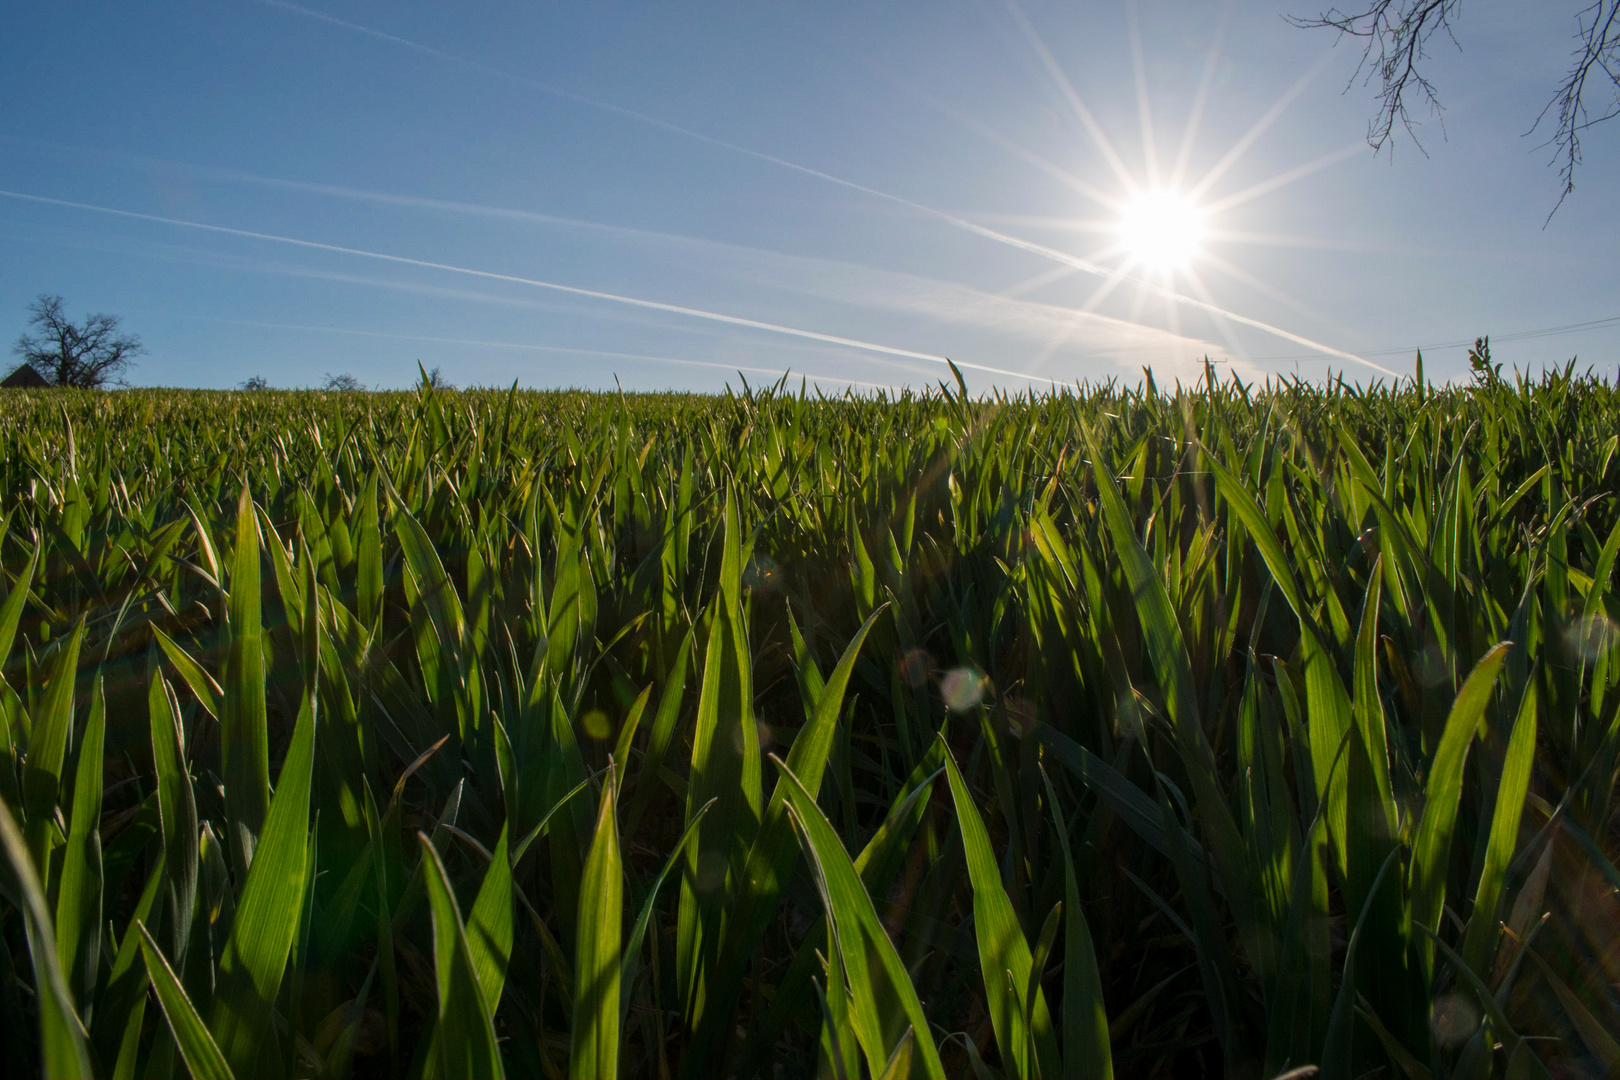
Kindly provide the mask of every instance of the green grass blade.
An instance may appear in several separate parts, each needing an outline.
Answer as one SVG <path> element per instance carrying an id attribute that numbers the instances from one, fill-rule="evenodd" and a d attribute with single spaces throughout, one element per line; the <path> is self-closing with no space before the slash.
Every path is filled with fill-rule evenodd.
<path id="1" fill-rule="evenodd" d="M 1093 942 L 1080 902 L 1078 883 L 1067 826 L 1050 779 L 1042 768 L 1042 777 L 1064 863 L 1066 916 L 1062 1016 L 1062 1049 L 1066 1070 L 1072 1075 L 1112 1080 L 1113 1071 L 1106 1010 Z"/>
<path id="2" fill-rule="evenodd" d="M 59 649 L 51 671 L 44 699 L 34 718 L 22 780 L 23 807 L 28 848 L 41 880 L 51 880 L 52 836 L 60 791 L 60 780 L 73 723 L 74 687 L 79 653 L 84 634 L 84 621 L 81 617 L 64 646 Z"/>
<path id="3" fill-rule="evenodd" d="M 774 756 L 794 822 L 813 870 L 853 1000 L 852 1021 L 872 1074 L 880 1075 L 909 1030 L 915 1040 L 913 1053 L 920 1057 L 924 1076 L 937 1079 L 945 1075 L 921 1003 L 851 859 L 810 793 Z"/>
<path id="4" fill-rule="evenodd" d="M 245 483 L 238 502 L 228 613 L 229 639 L 226 658 L 220 734 L 228 837 L 238 878 L 245 877 L 269 810 L 270 792 L 266 690 L 260 593 L 260 547 L 255 508 Z"/>
<path id="5" fill-rule="evenodd" d="M 91 1027 L 91 1038 L 101 1062 L 112 1062 L 112 1075 L 120 1080 L 132 1077 L 143 1024 L 148 982 L 144 963 L 137 963 L 141 954 L 136 923 L 146 923 L 158 907 L 160 894 L 167 889 L 164 861 L 160 854 L 136 905 L 134 912 L 122 938 L 105 985 L 98 997 Z"/>
<path id="6" fill-rule="evenodd" d="M 28 562 L 12 585 L 4 603 L 0 605 L 0 666 L 11 657 L 11 650 L 20 621 L 23 609 L 27 601 L 41 555 L 41 547 L 35 546 Z"/>
<path id="7" fill-rule="evenodd" d="M 1412 923 L 1437 933 L 1445 900 L 1446 880 L 1451 844 L 1464 778 L 1464 764 L 1510 646 L 1505 642 L 1493 648 L 1478 662 L 1455 699 L 1430 769 L 1423 813 L 1413 842 L 1408 887 Z M 1426 941 L 1419 942 L 1425 975 L 1432 972 L 1433 949 Z"/>
<path id="8" fill-rule="evenodd" d="M 799 854 L 792 827 L 786 816 L 786 791 L 779 784 L 770 797 L 727 914 L 725 937 L 712 983 L 711 1000 L 705 1004 L 704 1018 L 688 1050 L 698 1061 L 713 1062 L 726 1032 L 736 1027 L 731 1014 L 743 986 L 744 978 L 778 906 L 782 892 Z M 796 737 L 787 757 L 787 766 L 811 792 L 818 792 L 831 750 L 850 677 L 868 634 L 888 604 L 871 613 L 846 647 L 840 661 L 819 694 L 814 713 Z"/>
<path id="9" fill-rule="evenodd" d="M 734 498 L 728 493 L 723 528 L 720 592 L 712 604 L 707 647 L 694 735 L 686 802 L 687 820 L 712 798 L 718 801 L 700 829 L 697 843 L 687 848 L 688 871 L 683 875 L 677 914 L 677 978 L 689 1024 L 695 1029 L 701 1024 L 708 983 L 714 977 L 722 941 L 724 901 L 740 875 L 758 828 L 761 798 L 758 734 L 753 709 L 752 666 L 743 612 L 740 607 L 740 532 Z"/>
<path id="10" fill-rule="evenodd" d="M 628 834 L 636 836 L 639 823 L 650 801 L 660 787 L 658 778 L 673 737 L 685 688 L 696 628 L 694 626 L 684 637 L 663 688 L 635 785 L 625 829 Z"/>
<path id="11" fill-rule="evenodd" d="M 595 836 L 587 857 L 581 881 L 576 954 L 573 1023 L 570 1035 L 570 1077 L 579 1080 L 618 1076 L 621 976 L 623 937 L 622 914 L 624 878 L 616 813 L 616 786 L 612 769 L 602 790 Z"/>
<path id="12" fill-rule="evenodd" d="M 160 816 L 166 864 L 169 868 L 169 905 L 175 957 L 184 969 L 186 943 L 190 937 L 198 880 L 199 824 L 193 789 L 187 769 L 181 729 L 169 687 L 159 671 L 154 669 L 148 695 L 149 724 L 158 788 Z"/>
<path id="13" fill-rule="evenodd" d="M 1171 850 L 1159 808 L 1151 798 L 1117 770 L 1087 749 L 1048 725 L 1041 725 L 1039 737 L 1052 756 L 1097 793 L 1139 837 L 1161 854 L 1168 856 Z"/>
<path id="14" fill-rule="evenodd" d="M 1002 881 L 1001 874 L 985 825 L 948 749 L 945 763 L 972 886 L 974 926 L 987 1002 L 998 1045 L 1018 1076 L 1033 1076 L 1038 1068 L 1043 1077 L 1063 1076 L 1061 1060 L 1044 995 L 1038 991 L 1031 1009 L 1032 1032 L 1027 1032 L 1007 976 L 1009 972 L 1015 987 L 1028 981 L 1032 962 L 1029 948 Z M 1033 1044 L 1035 1059 L 1028 1053 Z"/>
<path id="15" fill-rule="evenodd" d="M 1303 623 L 1312 618 L 1291 563 L 1260 505 L 1237 478 L 1210 452 L 1201 459 L 1214 475 L 1219 493 L 1242 523 L 1292 610 Z"/>
<path id="16" fill-rule="evenodd" d="M 514 938 L 514 923 L 512 865 L 508 849 L 508 828 L 503 826 L 491 861 L 474 902 L 466 929 L 467 938 L 474 965 L 484 997 L 492 1013 L 498 1009 L 504 986 Z"/>
<path id="17" fill-rule="evenodd" d="M 1058 901 L 1048 914 L 1032 955 L 1030 970 L 1027 982 L 1023 987 L 1013 986 L 1018 994 L 1019 1007 L 1029 1044 L 1026 1051 L 1029 1060 L 1039 1065 L 1033 1038 L 1034 1026 L 1032 1012 L 1033 1004 L 1040 990 L 1048 958 L 1061 924 L 1063 901 Z"/>
<path id="18" fill-rule="evenodd" d="M 1474 906 L 1465 935 L 1462 952 L 1465 962 L 1475 971 L 1488 972 L 1493 968 L 1499 929 L 1497 911 L 1509 864 L 1517 847 L 1520 822 L 1534 760 L 1537 726 L 1537 695 L 1533 679 L 1527 684 L 1505 756 L 1486 852 L 1474 898 Z"/>
<path id="19" fill-rule="evenodd" d="M 35 998 L 39 1017 L 41 1053 L 45 1077 L 90 1080 L 92 1074 L 83 1028 L 74 1007 L 73 998 L 57 956 L 55 938 L 43 890 L 23 836 L 9 808 L 0 801 L 0 839 L 20 894 L 21 912 L 35 973 Z"/>
<path id="20" fill-rule="evenodd" d="M 460 739 L 469 738 L 468 723 L 475 718 L 467 715 L 462 650 L 466 624 L 460 599 L 427 533 L 401 500 L 396 500 L 393 523 L 407 570 L 414 585 L 413 622 L 418 620 L 417 611 L 426 616 L 427 624 L 417 636 L 417 648 L 429 698 L 438 706 L 442 716 L 454 716 Z"/>
<path id="21" fill-rule="evenodd" d="M 56 943 L 60 965 L 76 1001 L 84 1003 L 88 1014 L 100 965 L 102 934 L 102 858 L 100 828 L 103 787 L 103 755 L 106 721 L 103 679 L 99 671 L 92 686 L 90 713 L 81 744 L 75 780 L 71 822 L 58 885 L 56 916 Z"/>
<path id="22" fill-rule="evenodd" d="M 136 921 L 133 928 L 140 934 L 140 944 L 150 980 L 188 1070 L 193 1077 L 226 1080 L 235 1075 L 218 1046 L 201 1020 L 180 982 L 145 926 Z"/>
<path id="23" fill-rule="evenodd" d="M 417 833 L 422 850 L 423 877 L 431 906 L 436 979 L 438 997 L 437 1060 L 427 1063 L 427 1075 L 458 1080 L 462 1078 L 499 1078 L 505 1075 L 494 1032 L 491 1014 L 480 987 L 462 919 L 444 866 L 427 835 Z"/>
<path id="24" fill-rule="evenodd" d="M 224 691 L 206 670 L 155 625 L 150 628 L 163 652 L 195 695 L 200 705 L 217 720 L 221 717 L 223 708 L 221 701 Z"/>
<path id="25" fill-rule="evenodd" d="M 658 874 L 649 886 L 631 931 L 626 940 L 621 968 L 621 988 L 629 988 L 634 965 L 654 913 L 656 898 L 663 883 L 677 863 L 688 844 L 696 834 L 701 820 L 713 805 L 713 800 L 700 809 L 671 850 Z M 628 996 L 621 995 L 622 1006 L 628 1007 Z"/>
<path id="26" fill-rule="evenodd" d="M 1352 1041 L 1356 999 L 1355 980 L 1355 963 L 1358 949 L 1363 941 L 1368 916 L 1373 909 L 1379 887 L 1398 857 L 1401 849 L 1395 848 L 1389 852 L 1373 880 L 1356 920 L 1346 948 L 1342 981 L 1330 1017 L 1321 1058 L 1323 1074 L 1330 1077 L 1348 1077 L 1352 1075 Z"/>
<path id="27" fill-rule="evenodd" d="M 245 1075 L 267 1075 L 278 1058 L 271 1026 L 272 1012 L 294 941 L 306 890 L 310 797 L 316 739 L 315 695 L 305 697 L 252 864 L 236 908 L 231 934 L 219 963 L 210 1029 L 234 1070 Z"/>

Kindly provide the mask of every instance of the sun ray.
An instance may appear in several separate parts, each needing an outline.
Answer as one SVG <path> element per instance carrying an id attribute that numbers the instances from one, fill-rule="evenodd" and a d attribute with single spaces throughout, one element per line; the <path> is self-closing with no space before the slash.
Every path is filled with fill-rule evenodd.
<path id="1" fill-rule="evenodd" d="M 1151 190 L 1161 187 L 1158 164 L 1156 141 L 1149 93 L 1145 58 L 1142 47 L 1137 0 L 1127 0 L 1126 6 L 1128 31 L 1136 90 L 1141 138 L 1147 185 Z"/>
<path id="2" fill-rule="evenodd" d="M 1205 252 L 1202 260 L 1212 268 L 1299 314 L 1348 337 L 1354 337 L 1353 331 L 1308 305 L 1224 259 L 1211 253 Z M 1357 359 L 1363 359 L 1358 353 Z"/>
<path id="3" fill-rule="evenodd" d="M 1027 19 L 1015 0 L 1004 0 L 1007 8 L 1044 67 L 1082 123 L 1088 134 L 1123 186 L 1131 192 L 1139 186 L 1134 177 L 1079 94 Z"/>
<path id="4" fill-rule="evenodd" d="M 1235 330 L 1224 315 L 1211 313 L 1211 319 L 1233 358 L 1243 357 L 1245 352 L 1237 338 Z M 1190 266 L 1183 272 L 1193 293 L 1212 307 L 1216 304 L 1215 299 L 1203 282 L 1195 267 Z"/>
<path id="5" fill-rule="evenodd" d="M 1337 150 L 1246 188 L 1211 205 L 1208 209 L 1211 214 L 1222 213 L 1257 197 L 1271 192 L 1356 155 L 1368 148 L 1364 140 L 1358 140 Z"/>
<path id="6" fill-rule="evenodd" d="M 989 125 L 942 105 L 942 110 L 978 135 L 1071 188 L 1080 194 L 1104 206 L 1110 206 L 1116 203 L 1117 199 L 1101 189 L 1089 184 L 1060 166 L 1018 144 Z"/>
<path id="7" fill-rule="evenodd" d="M 1436 255 L 1440 252 L 1352 239 L 1316 237 L 1298 234 L 1270 233 L 1242 230 L 1209 230 L 1208 238 L 1219 243 L 1282 248 L 1358 252 L 1391 255 Z"/>
<path id="8" fill-rule="evenodd" d="M 982 222 L 999 225 L 1032 227 L 1082 233 L 1118 233 L 1118 217 L 1110 219 L 1090 219 L 1044 215 L 979 212 L 973 217 Z"/>
<path id="9" fill-rule="evenodd" d="M 1325 69 L 1334 56 L 1330 51 L 1323 54 L 1321 58 L 1284 93 L 1279 99 L 1194 186 L 1188 193 L 1191 198 L 1198 200 L 1248 151 L 1259 138 L 1287 109 L 1293 102 Z"/>
<path id="10" fill-rule="evenodd" d="M 1108 276 L 1078 310 L 1084 313 L 1090 313 L 1096 310 L 1106 298 L 1116 290 L 1118 286 L 1126 280 L 1128 271 L 1134 264 L 1127 260 L 1113 273 Z"/>
<path id="11" fill-rule="evenodd" d="M 1223 5 L 1221 17 L 1205 61 L 1204 67 L 1193 101 L 1169 185 L 1173 189 L 1179 190 L 1182 186 L 1206 105 L 1212 89 L 1227 23 L 1233 7 L 1233 0 L 1229 0 Z"/>
<path id="12" fill-rule="evenodd" d="M 1167 325 L 1171 333 L 1176 336 L 1181 336 L 1181 326 L 1180 307 L 1168 299 L 1165 299 Z"/>
<path id="13" fill-rule="evenodd" d="M 983 237 L 1063 263 L 1106 279 L 1115 271 L 1050 248 L 981 226 L 933 207 L 770 154 L 739 145 L 632 110 L 515 75 L 377 31 L 304 9 L 283 0 L 258 0 L 266 4 L 316 18 L 465 65 L 538 90 L 760 160 L 907 207 Z M 1014 0 L 1004 0 L 1007 8 L 1082 122 L 1126 190 L 1134 193 L 1139 187 L 1092 115 Z M 1240 142 L 1217 169 L 1225 170 L 1283 110 L 1329 58 L 1325 55 Z M 1233 320 L 1334 357 L 1362 362 L 1361 357 L 1238 313 L 1226 311 Z M 1206 307 L 1199 299 L 1177 295 L 1177 302 L 1197 308 Z M 1162 287 L 1138 279 L 1139 287 L 1162 292 Z M 1212 181 L 1206 176 L 1205 187 Z"/>

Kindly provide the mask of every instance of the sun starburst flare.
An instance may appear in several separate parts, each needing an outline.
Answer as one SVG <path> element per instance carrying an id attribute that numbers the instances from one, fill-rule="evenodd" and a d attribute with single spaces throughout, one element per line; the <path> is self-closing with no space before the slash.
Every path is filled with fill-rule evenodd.
<path id="1" fill-rule="evenodd" d="M 1141 192 L 1121 207 L 1117 230 L 1123 251 L 1130 260 L 1166 277 L 1177 271 L 1185 271 L 1200 253 L 1205 233 L 1205 212 L 1188 196 L 1176 190 L 1159 189 Z"/>

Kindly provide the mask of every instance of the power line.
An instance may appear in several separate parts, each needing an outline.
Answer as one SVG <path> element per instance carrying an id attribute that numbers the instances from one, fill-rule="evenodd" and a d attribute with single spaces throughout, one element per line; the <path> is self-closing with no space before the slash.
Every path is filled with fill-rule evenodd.
<path id="1" fill-rule="evenodd" d="M 1490 336 L 1496 342 L 1508 342 L 1557 336 L 1620 325 L 1620 315 L 1606 318 L 1545 328 Z M 1475 342 L 1474 338 L 1456 341 L 1376 350 L 1361 351 L 1360 356 L 1390 356 L 1411 354 L 1417 351 L 1433 351 L 1472 346 Z M 1318 354 L 1293 354 L 1291 355 L 1257 356 L 1245 358 L 1254 361 L 1278 361 L 1320 359 Z"/>

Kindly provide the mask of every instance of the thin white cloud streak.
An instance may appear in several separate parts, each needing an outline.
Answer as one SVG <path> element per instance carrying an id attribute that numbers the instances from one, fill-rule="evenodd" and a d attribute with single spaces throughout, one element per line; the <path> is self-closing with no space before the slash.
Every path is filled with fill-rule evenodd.
<path id="1" fill-rule="evenodd" d="M 297 238 L 209 224 L 0 189 L 0 196 L 98 213 L 329 252 L 510 283 L 637 307 L 858 349 L 869 352 L 945 364 L 951 363 L 947 357 L 732 315 L 541 280 Z M 1027 374 L 962 360 L 956 366 L 1011 378 L 1026 379 Z"/>
<path id="2" fill-rule="evenodd" d="M 1083 272 L 1107 279 L 1117 271 L 993 230 L 933 207 L 770 154 L 733 143 L 632 110 L 508 72 L 280 0 L 256 0 L 262 4 L 294 12 L 488 73 L 506 80 L 596 108 L 878 198 L 901 205 L 984 238 L 1074 267 Z M 1009 10 L 1045 65 L 1128 190 L 1137 188 L 1124 164 L 1014 0 L 1005 0 Z M 1131 277 L 1132 282 L 1167 301 L 1220 316 L 1324 354 L 1363 364 L 1361 357 L 1255 319 L 1209 305 L 1147 280 Z M 1229 167 L 1282 111 L 1327 62 L 1328 53 L 1256 125 L 1217 169 Z M 1021 378 L 1020 374 L 980 368 Z"/>
<path id="3" fill-rule="evenodd" d="M 1054 325 L 1067 325 L 1076 314 L 1086 316 L 1086 355 L 1132 369 L 1220 351 L 1216 344 L 1170 333 L 1164 329 L 1053 304 L 1025 302 L 955 283 L 862 265 L 784 253 L 710 240 L 502 208 L 295 181 L 225 170 L 203 170 L 212 177 L 295 189 L 365 201 L 512 220 L 545 227 L 573 227 L 599 231 L 628 242 L 668 247 L 678 252 L 684 268 L 691 269 L 693 256 L 718 258 L 722 265 L 710 270 L 752 286 L 764 286 L 892 315 L 914 316 L 939 326 L 958 325 L 1033 342 L 1045 341 Z M 507 296 L 350 274 L 184 249 L 192 260 L 243 269 L 337 281 L 508 306 L 553 308 Z M 1041 275 L 1070 275 L 1075 269 L 1059 265 Z M 883 362 L 911 369 L 906 361 L 885 358 Z M 683 332 L 698 332 L 699 326 L 679 326 Z M 1110 248 L 1091 254 L 1091 258 L 1106 257 Z M 1018 378 L 1041 378 L 1019 371 Z"/>

